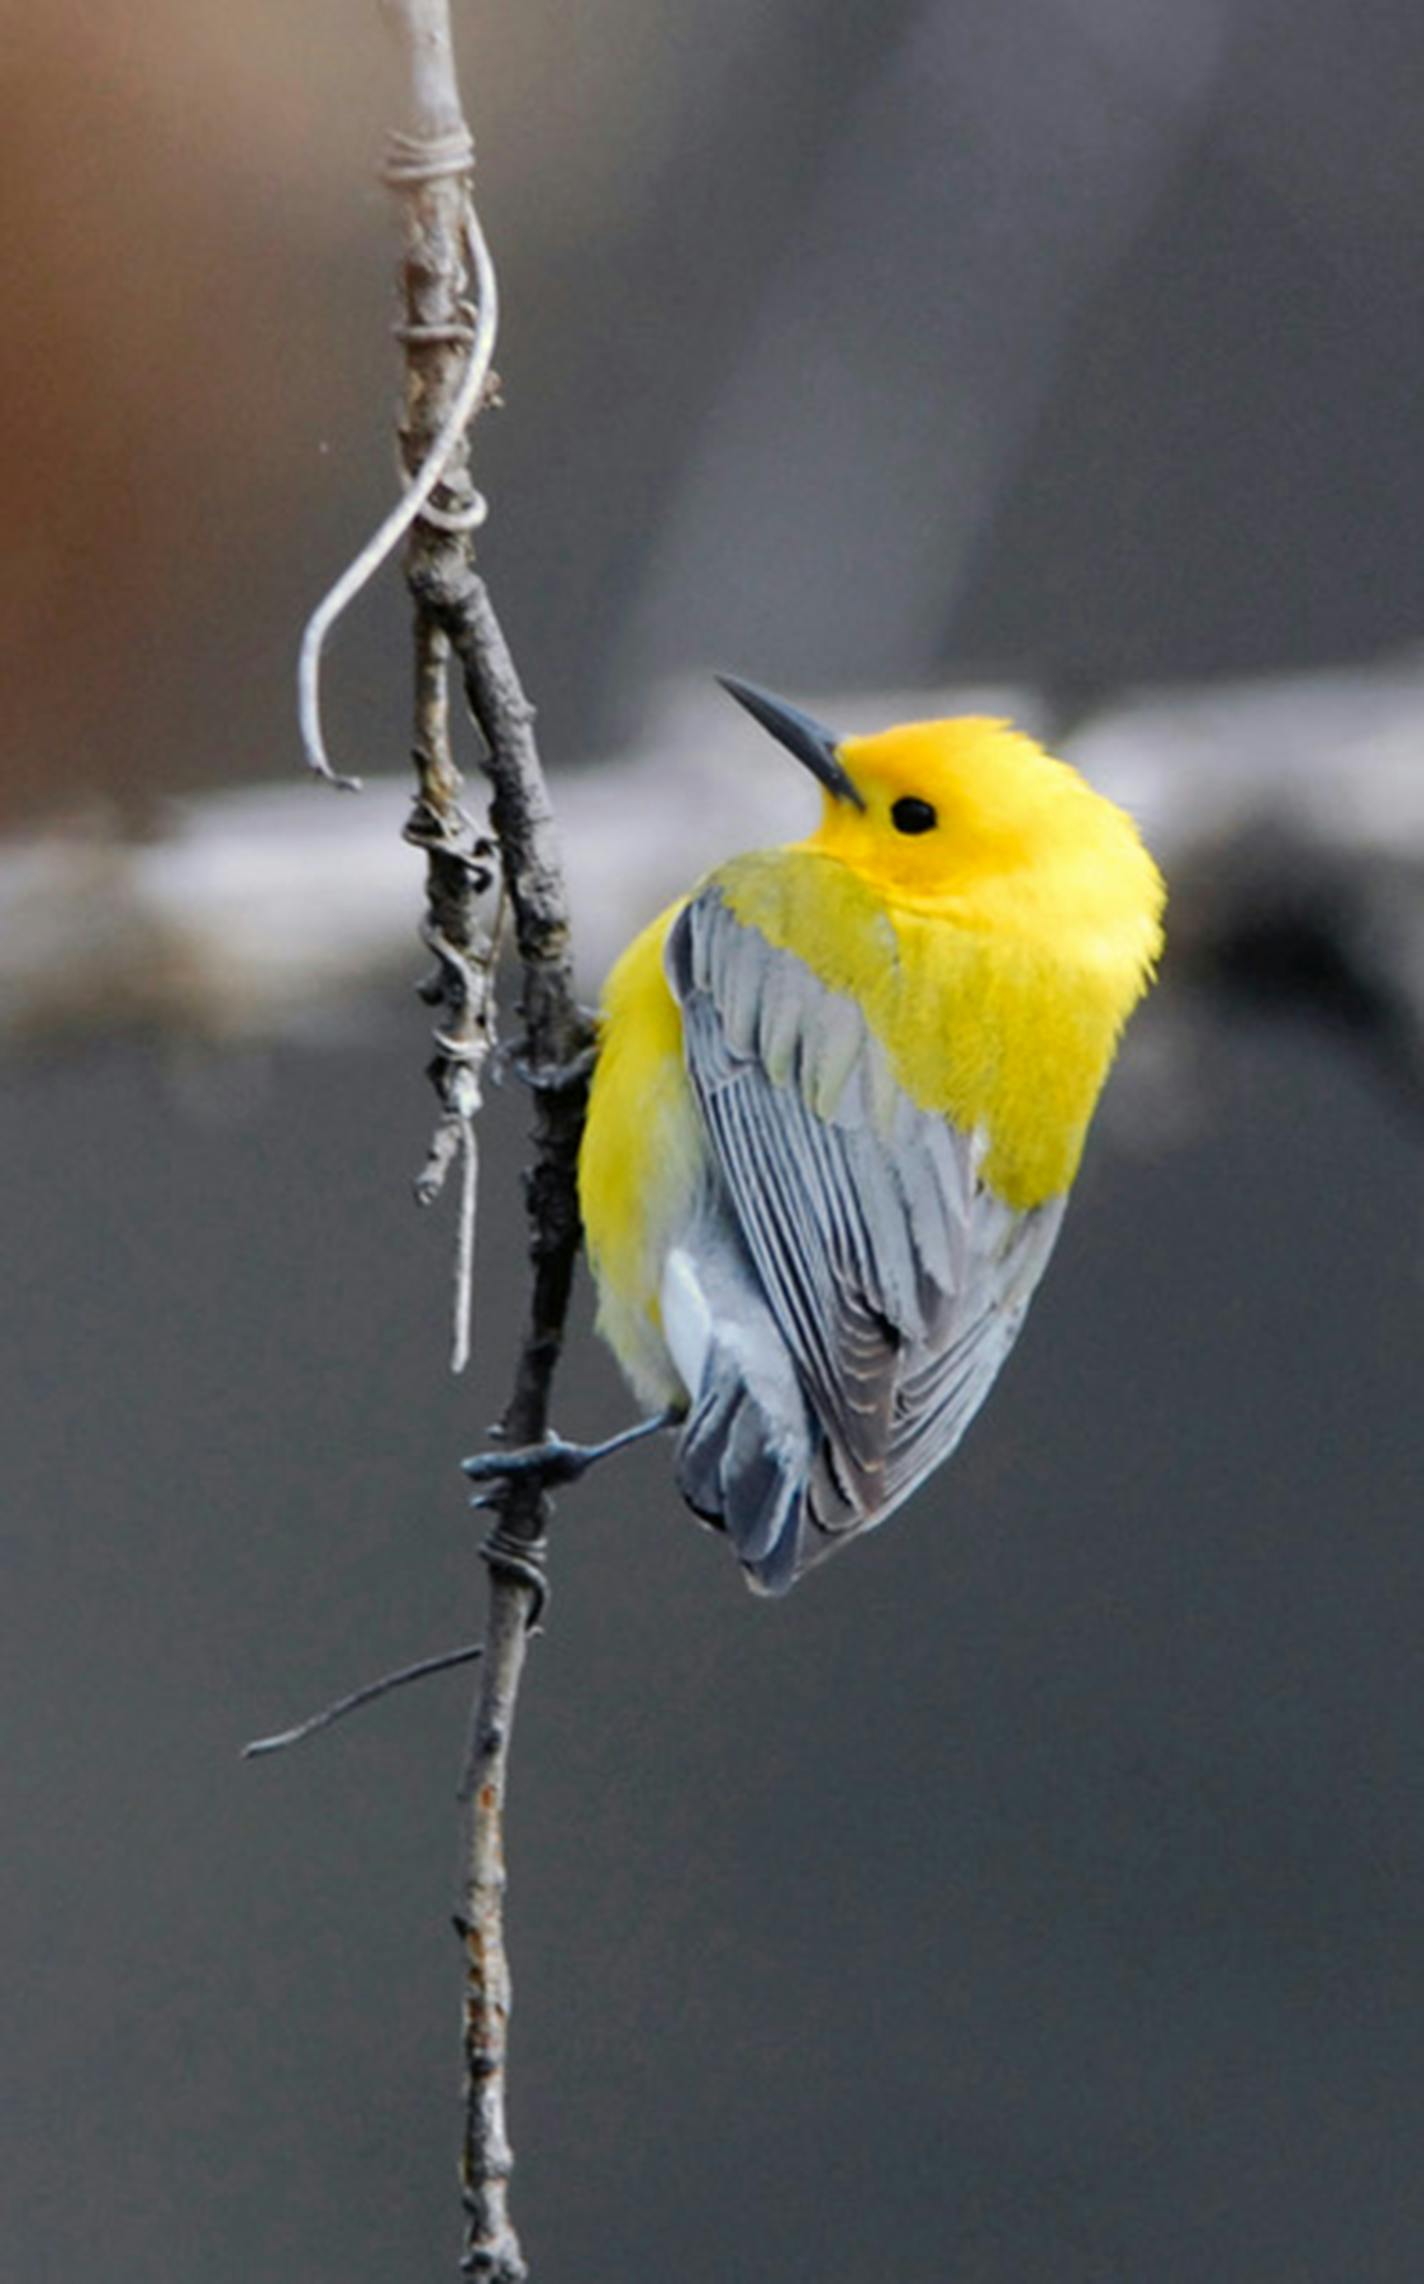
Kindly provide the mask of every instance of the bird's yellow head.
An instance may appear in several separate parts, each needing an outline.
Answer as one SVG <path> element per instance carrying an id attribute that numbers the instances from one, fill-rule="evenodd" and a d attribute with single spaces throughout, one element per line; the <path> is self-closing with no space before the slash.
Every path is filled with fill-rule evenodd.
<path id="1" fill-rule="evenodd" d="M 835 752 L 857 799 L 828 791 L 814 845 L 846 863 L 896 901 L 930 903 L 988 872 L 1007 873 L 1030 867 L 1084 825 L 1085 803 L 1101 806 L 1077 775 L 1003 720 L 965 717 L 898 726 L 868 737 L 843 741 Z"/>
<path id="2" fill-rule="evenodd" d="M 928 913 L 946 911 L 1053 927 L 1060 908 L 1076 934 L 1124 930 L 1143 969 L 1155 958 L 1160 942 L 1161 879 L 1129 816 L 1005 720 L 970 716 L 896 726 L 871 736 L 841 740 L 793 707 L 745 684 L 727 680 L 723 685 L 817 776 L 823 788 L 823 816 L 804 847 L 840 861 L 893 906 Z"/>

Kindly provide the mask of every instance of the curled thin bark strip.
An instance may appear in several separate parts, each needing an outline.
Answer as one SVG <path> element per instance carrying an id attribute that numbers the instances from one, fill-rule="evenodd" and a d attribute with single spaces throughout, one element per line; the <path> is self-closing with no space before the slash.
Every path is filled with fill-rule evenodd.
<path id="1" fill-rule="evenodd" d="M 448 734 L 444 638 L 426 617 L 417 613 L 416 769 L 421 782 L 403 836 L 427 856 L 427 912 L 421 933 L 438 963 L 420 994 L 439 1011 L 433 1033 L 435 1051 L 427 1072 L 442 1107 L 426 1162 L 413 1186 L 417 1203 L 427 1207 L 440 1196 L 450 1167 L 459 1156 L 463 1163 L 457 1241 L 451 1370 L 462 1372 L 469 1357 L 478 1161 L 473 1126 L 482 1102 L 481 1076 L 495 1041 L 495 976 L 500 928 L 498 911 L 490 927 L 483 926 L 480 901 L 491 882 L 492 845 L 479 833 L 461 805 L 462 781 L 453 763 Z"/>
<path id="2" fill-rule="evenodd" d="M 314 610 L 303 634 L 298 661 L 298 718 L 305 758 L 313 772 L 340 790 L 360 790 L 361 778 L 337 772 L 328 755 L 321 724 L 320 675 L 324 644 L 333 626 L 419 518 L 437 487 L 445 480 L 487 386 L 497 330 L 498 306 L 494 268 L 472 205 L 462 195 L 464 232 L 475 268 L 479 295 L 479 317 L 473 331 L 441 332 L 443 342 L 469 340 L 462 383 L 402 497 Z M 476 495 L 464 511 L 476 522 L 484 519 Z M 433 345 L 434 337 L 411 330 L 412 345 Z M 473 161 L 473 147 L 467 141 L 465 167 Z"/>

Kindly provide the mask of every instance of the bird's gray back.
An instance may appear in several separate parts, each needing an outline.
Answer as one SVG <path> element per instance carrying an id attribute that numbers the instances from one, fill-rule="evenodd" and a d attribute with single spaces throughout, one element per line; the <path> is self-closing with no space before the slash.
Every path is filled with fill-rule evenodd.
<path id="1" fill-rule="evenodd" d="M 854 1533 L 884 1520 L 955 1447 L 1011 1348 L 1062 1221 L 1063 1197 L 1025 1213 L 1005 1205 L 980 1180 L 980 1142 L 910 1100 L 857 1004 L 734 917 L 714 881 L 683 910 L 668 937 L 665 967 L 682 1012 L 687 1070 L 708 1134 L 715 1171 L 710 1212 L 730 1217 L 778 1336 L 792 1364 L 816 1431 L 795 1526 L 796 1542 L 784 1582 Z"/>

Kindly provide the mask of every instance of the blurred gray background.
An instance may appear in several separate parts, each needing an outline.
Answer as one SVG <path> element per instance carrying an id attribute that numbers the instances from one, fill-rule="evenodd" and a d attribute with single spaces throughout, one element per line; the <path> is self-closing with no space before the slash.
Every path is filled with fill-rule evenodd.
<path id="1" fill-rule="evenodd" d="M 662 1452 L 640 1452 L 562 1504 L 549 1632 L 532 1653 L 510 1821 L 516 2209 L 539 2284 L 598 2277 L 1012 2284 L 1353 2284 L 1420 2273 L 1424 1878 L 1420 1131 L 1344 1035 L 1259 1012 L 1222 1027 L 1170 1120 L 1100 1135 L 1024 1343 L 960 1457 L 894 1526 L 768 1609 L 678 1506 Z M 541 1 L 458 11 L 485 218 L 503 274 L 505 409 L 481 424 L 476 461 L 494 510 L 482 558 L 560 765 L 636 736 L 663 678 L 725 665 L 796 693 L 990 674 L 1042 689 L 1067 712 L 1130 684 L 1371 660 L 1418 641 L 1424 610 L 1420 530 L 1424 15 L 1403 0 L 955 0 L 833 9 L 803 0 L 620 0 L 574 13 Z M 526 1110 L 511 1087 L 491 1102 L 474 1374 L 444 1371 L 449 1226 L 408 1206 L 428 1127 L 421 1012 L 395 993 L 312 1044 L 225 1055 L 130 1033 L 10 1056 L 3 1102 L 6 1443 L 4 2270 L 20 2279 L 370 2281 L 454 2274 L 459 1965 L 451 1931 L 466 1683 L 436 1681 L 282 1762 L 244 1768 L 240 1743 L 399 1660 L 477 1633 L 484 1589 L 455 1463 L 504 1401 L 521 1276 L 517 1204 Z M 303 614 L 390 494 L 392 231 L 373 174 L 392 81 L 375 6 L 61 3 L 11 22 L 5 188 L 4 827 L 80 812 L 141 833 L 167 796 L 295 770 L 291 665 Z M 398 768 L 405 749 L 405 607 L 389 581 L 335 645 L 330 733 L 346 766 Z M 627 1415 L 582 1303 L 557 1412 L 579 1434 Z"/>

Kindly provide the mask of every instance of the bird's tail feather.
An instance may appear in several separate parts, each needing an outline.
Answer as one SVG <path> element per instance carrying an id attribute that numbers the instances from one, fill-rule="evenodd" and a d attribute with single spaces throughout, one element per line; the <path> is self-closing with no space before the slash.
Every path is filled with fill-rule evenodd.
<path id="1" fill-rule="evenodd" d="M 803 1419 L 789 1432 L 790 1423 L 773 1415 L 714 1351 L 681 1441 L 678 1464 L 678 1488 L 695 1512 L 727 1533 L 746 1570 L 750 1585 L 767 1594 L 783 1594 L 795 1580 L 810 1457 Z"/>

